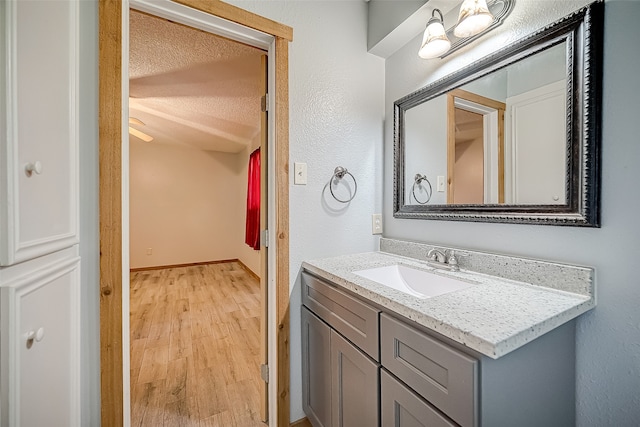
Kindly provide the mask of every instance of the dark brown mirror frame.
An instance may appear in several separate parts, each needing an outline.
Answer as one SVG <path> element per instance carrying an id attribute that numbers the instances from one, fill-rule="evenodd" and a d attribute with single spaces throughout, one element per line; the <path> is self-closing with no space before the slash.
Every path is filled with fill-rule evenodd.
<path id="1" fill-rule="evenodd" d="M 394 102 L 394 217 L 399 218 L 554 225 L 600 227 L 600 139 L 603 20 L 603 1 L 597 1 L 561 19 L 533 34 L 423 88 Z M 504 67 L 563 42 L 567 42 L 567 109 L 566 113 L 567 133 L 567 160 L 566 205 L 410 205 L 405 203 L 405 112 L 409 109 Z"/>

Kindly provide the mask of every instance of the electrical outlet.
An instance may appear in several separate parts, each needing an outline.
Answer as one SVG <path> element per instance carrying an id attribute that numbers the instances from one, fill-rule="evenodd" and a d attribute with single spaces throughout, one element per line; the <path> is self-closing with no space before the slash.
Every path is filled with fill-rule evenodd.
<path id="1" fill-rule="evenodd" d="M 306 185 L 307 183 L 307 164 L 305 163 L 295 162 L 294 165 L 294 184 L 297 185 Z"/>
<path id="2" fill-rule="evenodd" d="M 146 253 L 148 255 L 152 255 L 153 251 L 153 249 L 151 248 L 147 248 Z"/>
<path id="3" fill-rule="evenodd" d="M 445 182 L 446 184 L 445 178 L 444 176 L 437 176 L 437 192 L 445 192 Z"/>
<path id="4" fill-rule="evenodd" d="M 382 214 L 373 214 L 372 217 L 372 234 L 376 235 L 377 234 L 382 234 L 383 231 Z"/>

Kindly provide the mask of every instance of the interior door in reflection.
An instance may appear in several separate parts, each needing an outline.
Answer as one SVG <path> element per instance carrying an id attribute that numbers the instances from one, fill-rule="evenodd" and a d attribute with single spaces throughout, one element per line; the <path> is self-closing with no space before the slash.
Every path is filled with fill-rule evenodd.
<path id="1" fill-rule="evenodd" d="M 460 89 L 456 89 L 448 92 L 447 119 L 447 168 L 448 182 L 447 204 L 491 204 L 504 203 L 504 119 L 505 103 Z"/>
<path id="2" fill-rule="evenodd" d="M 453 174 L 455 178 L 452 183 L 453 189 L 453 204 L 484 204 L 484 163 L 483 118 L 481 114 L 456 107 L 454 112 L 455 122 L 454 166 Z"/>
<path id="3" fill-rule="evenodd" d="M 562 80 L 518 95 L 507 98 L 506 138 L 507 180 L 507 203 L 518 204 L 566 204 L 567 153 L 566 140 L 566 81 Z"/>

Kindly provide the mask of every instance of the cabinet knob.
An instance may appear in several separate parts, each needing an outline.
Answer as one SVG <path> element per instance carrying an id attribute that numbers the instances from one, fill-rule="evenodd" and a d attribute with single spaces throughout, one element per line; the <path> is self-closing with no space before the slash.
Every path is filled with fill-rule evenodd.
<path id="1" fill-rule="evenodd" d="M 29 331 L 27 335 L 27 341 L 31 341 L 40 342 L 44 337 L 44 329 L 45 328 L 41 327 L 34 331 Z"/>
<path id="2" fill-rule="evenodd" d="M 42 171 L 42 165 L 40 161 L 36 161 L 32 163 L 28 163 L 25 167 L 26 172 L 29 176 L 33 174 L 34 173 L 39 175 Z"/>

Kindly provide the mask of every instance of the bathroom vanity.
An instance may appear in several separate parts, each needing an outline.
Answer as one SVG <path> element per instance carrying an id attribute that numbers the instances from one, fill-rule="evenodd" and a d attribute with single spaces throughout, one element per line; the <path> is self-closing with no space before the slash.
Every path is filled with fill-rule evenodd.
<path id="1" fill-rule="evenodd" d="M 314 426 L 567 426 L 575 424 L 575 317 L 594 307 L 592 269 L 467 251 L 458 272 L 435 270 L 419 259 L 432 249 L 429 245 L 382 239 L 381 251 L 305 262 L 302 275 L 303 409 Z M 354 273 L 399 265 L 456 280 L 468 281 L 472 286 L 430 297 L 416 296 Z"/>
<path id="2" fill-rule="evenodd" d="M 303 408 L 313 426 L 381 427 L 436 426 L 489 427 L 563 427 L 575 425 L 575 318 L 596 306 L 592 268 L 456 249 L 455 258 L 447 248 L 381 238 L 380 251 L 304 262 L 302 266 L 302 332 Z M 393 130 L 394 154 L 393 217 L 407 219 L 513 223 L 599 227 L 600 134 L 599 130 L 602 51 L 603 2 L 596 1 L 539 30 L 395 101 Z M 481 114 L 482 135 L 457 141 L 458 118 L 470 113 Z M 457 164 L 456 145 L 473 141 L 477 149 L 476 166 Z M 467 170 L 482 171 L 469 180 Z M 527 178 L 524 165 L 530 166 L 531 175 Z"/>

